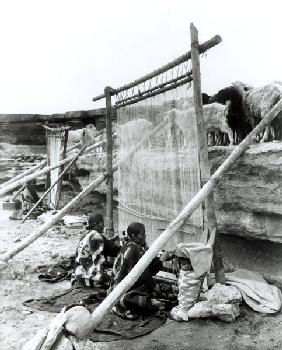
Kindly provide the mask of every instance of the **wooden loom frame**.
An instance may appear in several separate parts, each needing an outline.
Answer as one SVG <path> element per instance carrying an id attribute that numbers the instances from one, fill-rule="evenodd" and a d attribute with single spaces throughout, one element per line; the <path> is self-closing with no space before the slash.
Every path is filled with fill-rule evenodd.
<path id="1" fill-rule="evenodd" d="M 203 108 L 201 92 L 201 83 L 200 62 L 199 55 L 207 51 L 221 42 L 221 37 L 217 35 L 200 45 L 198 41 L 198 32 L 195 26 L 191 23 L 191 50 L 173 61 L 154 71 L 130 83 L 115 89 L 106 86 L 103 94 L 95 97 L 91 100 L 96 101 L 106 97 L 106 141 L 107 163 L 106 167 L 108 175 L 112 174 L 112 156 L 113 152 L 112 127 L 112 106 L 111 97 L 124 91 L 135 87 L 191 59 L 193 69 L 185 74 L 137 94 L 130 97 L 126 97 L 121 101 L 117 101 L 115 107 L 118 108 L 133 104 L 156 95 L 176 88 L 186 83 L 193 81 L 193 91 L 195 111 L 197 123 L 198 143 L 199 147 L 200 169 L 200 175 L 202 186 L 210 177 L 210 171 L 208 159 L 207 134 L 206 136 L 203 114 Z M 215 234 L 214 255 L 214 265 L 216 281 L 221 283 L 225 283 L 224 270 L 222 260 L 222 256 L 217 231 L 217 224 L 214 206 L 214 198 L 212 192 L 205 202 L 206 214 L 209 234 Z M 106 220 L 107 232 L 110 237 L 113 233 L 113 179 L 111 175 L 108 180 L 107 185 Z"/>
<path id="2" fill-rule="evenodd" d="M 206 180 L 201 189 L 153 243 L 130 272 L 115 288 L 94 311 L 88 320 L 89 324 L 83 335 L 82 328 L 78 329 L 80 337 L 85 337 L 93 331 L 101 322 L 105 316 L 117 302 L 124 293 L 131 288 L 150 263 L 166 243 L 181 227 L 186 219 L 190 217 L 195 210 L 210 196 L 217 183 L 222 180 L 225 174 L 247 149 L 253 142 L 254 137 L 262 131 L 282 110 L 282 100 L 280 100 L 263 119 L 249 134 L 232 152 L 210 178 L 203 178 Z M 68 323 L 74 324 L 64 308 L 51 322 L 48 328 L 39 331 L 29 342 L 24 345 L 23 350 L 46 349 L 59 350 L 72 348 L 71 343 L 62 332 L 64 328 L 68 330 Z M 0 258 L 0 269 L 7 266 L 7 262 L 19 252 L 33 242 L 42 235 L 76 205 L 84 197 L 109 177 L 104 173 L 91 183 L 78 195 L 52 218 L 8 252 Z M 197 112 L 199 119 L 201 119 L 201 104 L 200 91 L 199 48 L 196 28 L 191 23 L 191 55 L 193 58 L 194 79 L 198 80 L 198 84 L 195 88 L 195 99 L 199 109 Z M 162 122 L 132 149 L 125 158 L 132 157 L 143 143 L 162 127 Z M 23 174 L 21 178 L 13 179 L 16 184 L 10 183 L 2 187 L 3 194 L 10 188 L 22 182 Z M 209 243 L 213 245 L 216 232 L 216 220 L 214 228 L 210 233 Z M 116 171 L 121 160 L 113 166 L 111 175 Z M 203 167 L 209 164 L 205 163 L 203 158 L 201 172 L 208 171 Z M 74 325 L 79 328 L 79 318 Z M 202 146 L 207 148 L 207 143 L 203 143 Z M 201 142 L 205 141 L 205 132 Z M 37 175 L 28 175 L 25 177 L 35 176 Z M 209 220 L 213 220 L 212 215 Z M 110 99 L 107 100 L 109 105 Z M 108 92 L 113 89 L 108 89 Z"/>

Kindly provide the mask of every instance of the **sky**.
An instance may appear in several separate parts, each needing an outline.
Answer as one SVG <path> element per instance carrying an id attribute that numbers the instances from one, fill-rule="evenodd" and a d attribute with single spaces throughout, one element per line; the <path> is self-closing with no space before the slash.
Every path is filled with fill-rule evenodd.
<path id="1" fill-rule="evenodd" d="M 0 113 L 37 113 L 44 114 L 61 113 L 72 110 L 86 110 L 105 106 L 103 101 L 93 104 L 92 97 L 101 94 L 106 86 L 118 87 L 148 73 L 174 59 L 190 49 L 190 37 L 189 26 L 192 21 L 199 30 L 199 41 L 203 42 L 218 34 L 222 36 L 222 43 L 209 51 L 206 57 L 201 58 L 202 90 L 211 94 L 237 80 L 241 80 L 256 87 L 275 80 L 282 80 L 282 47 L 281 43 L 282 29 L 282 2 L 278 0 L 212 0 L 200 0 L 196 1 L 184 0 L 106 0 L 0 0 Z"/>

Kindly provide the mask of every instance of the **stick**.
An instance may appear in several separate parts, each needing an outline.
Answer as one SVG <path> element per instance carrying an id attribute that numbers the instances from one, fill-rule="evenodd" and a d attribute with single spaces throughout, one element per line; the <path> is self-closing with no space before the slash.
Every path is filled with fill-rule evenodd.
<path id="1" fill-rule="evenodd" d="M 24 223 L 30 215 L 38 206 L 48 194 L 52 189 L 58 182 L 63 176 L 71 167 L 76 161 L 81 154 L 82 154 L 86 147 L 84 147 L 79 151 L 67 166 L 61 173 L 59 177 L 57 179 L 45 192 L 41 197 L 34 205 L 25 216 L 22 221 Z"/>
<path id="2" fill-rule="evenodd" d="M 123 91 L 127 90 L 144 82 L 145 81 L 157 76 L 177 66 L 184 62 L 185 62 L 191 58 L 191 53 L 190 51 L 172 61 L 162 67 L 157 69 L 150 73 L 130 83 L 120 87 L 114 90 L 113 94 L 117 94 Z M 199 52 L 202 53 L 206 52 L 206 51 L 220 43 L 222 39 L 219 35 L 217 35 L 205 42 L 199 46 Z M 105 93 L 102 94 L 92 99 L 93 101 L 97 101 L 101 99 L 106 97 Z"/>
<path id="3" fill-rule="evenodd" d="M 109 87 L 105 87 L 106 101 L 106 171 L 108 175 L 107 185 L 106 202 L 106 231 L 109 238 L 113 235 L 113 179 L 112 174 L 113 174 L 112 170 L 113 164 L 113 151 L 112 128 L 112 114 L 111 91 L 112 89 Z"/>
<path id="4" fill-rule="evenodd" d="M 21 350 L 41 350 L 43 344 L 47 336 L 48 332 L 48 328 L 43 328 L 32 338 L 26 343 L 24 345 Z"/>
<path id="5" fill-rule="evenodd" d="M 201 89 L 201 84 L 200 61 L 199 53 L 198 32 L 192 22 L 190 26 L 191 38 L 191 56 L 193 76 L 193 91 L 195 112 L 196 116 L 198 140 L 198 144 L 200 164 L 200 169 L 201 179 L 205 181 L 210 178 L 210 172 L 208 156 L 207 135 L 205 127 L 205 123 L 203 113 L 203 109 Z M 205 205 L 209 231 L 210 233 L 215 231 L 215 243 L 213 247 L 214 251 L 214 263 L 216 282 L 223 284 L 225 284 L 224 266 L 222 262 L 221 251 L 218 238 L 216 240 L 217 223 L 214 206 L 214 196 L 212 191 L 207 198 Z"/>
<path id="6" fill-rule="evenodd" d="M 130 289 L 149 265 L 162 248 L 175 233 L 180 229 L 183 224 L 201 204 L 212 191 L 216 185 L 223 177 L 226 173 L 252 143 L 253 137 L 260 133 L 282 110 L 282 100 L 280 100 L 268 114 L 246 138 L 234 149 L 230 155 L 211 177 L 209 180 L 192 199 L 175 219 L 155 241 L 129 273 L 92 313 L 93 319 L 92 329 L 95 329 L 101 322 L 105 316 L 125 293 Z"/>
<path id="7" fill-rule="evenodd" d="M 11 199 L 12 202 L 16 199 L 19 194 L 26 188 L 26 185 L 23 185 L 16 193 Z"/>

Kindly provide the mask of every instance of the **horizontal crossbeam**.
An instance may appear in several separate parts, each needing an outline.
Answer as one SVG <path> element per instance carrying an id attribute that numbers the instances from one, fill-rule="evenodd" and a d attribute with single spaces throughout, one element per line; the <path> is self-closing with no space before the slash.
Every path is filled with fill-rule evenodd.
<path id="1" fill-rule="evenodd" d="M 191 59 L 191 51 L 188 51 L 188 52 L 184 54 L 176 59 L 159 68 L 148 74 L 130 83 L 120 87 L 116 89 L 112 89 L 112 95 L 115 95 L 121 92 L 129 89 L 142 83 L 163 73 Z M 222 40 L 220 36 L 218 35 L 217 35 L 200 45 L 199 46 L 199 53 L 201 54 L 205 52 L 215 46 L 219 44 Z M 105 98 L 105 93 L 102 94 L 97 96 L 92 99 L 93 101 L 97 101 L 101 99 Z"/>

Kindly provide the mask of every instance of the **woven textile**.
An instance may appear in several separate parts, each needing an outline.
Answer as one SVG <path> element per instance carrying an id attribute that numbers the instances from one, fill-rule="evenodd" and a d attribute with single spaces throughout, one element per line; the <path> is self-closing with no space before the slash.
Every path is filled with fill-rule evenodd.
<path id="1" fill-rule="evenodd" d="M 148 243 L 152 243 L 191 199 L 201 189 L 200 178 L 196 120 L 195 116 L 185 113 L 186 108 L 194 105 L 186 85 L 174 90 L 169 91 L 128 106 L 118 109 L 118 124 L 117 128 L 118 140 L 118 156 L 121 161 L 137 145 L 142 143 L 142 145 L 129 160 L 122 161 L 118 171 L 119 231 L 124 231 L 130 222 L 139 221 L 145 224 L 146 228 Z M 203 241 L 203 212 L 201 206 L 194 213 L 168 245 L 166 249 L 174 249 L 178 242 L 194 242 Z"/>

